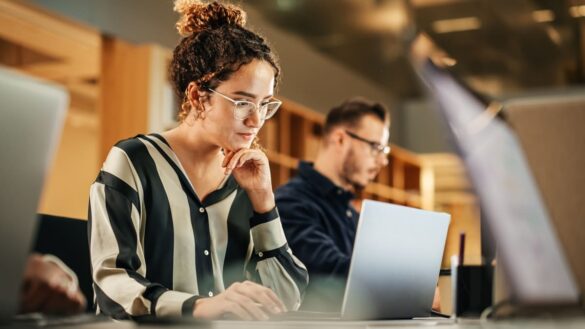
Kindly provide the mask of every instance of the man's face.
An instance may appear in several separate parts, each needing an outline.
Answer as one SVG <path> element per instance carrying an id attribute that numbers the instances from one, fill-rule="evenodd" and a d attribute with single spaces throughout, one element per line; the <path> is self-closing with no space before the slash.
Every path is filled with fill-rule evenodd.
<path id="1" fill-rule="evenodd" d="M 355 136 L 346 135 L 349 142 L 349 148 L 343 161 L 341 178 L 351 185 L 356 190 L 360 190 L 366 187 L 366 185 L 373 181 L 381 169 L 388 164 L 388 156 L 382 152 L 378 152 L 368 143 L 356 137 L 383 145 L 387 145 L 389 141 L 389 129 L 380 119 L 372 115 L 367 115 L 362 118 L 358 126 L 353 128 L 347 128 L 347 131 Z"/>

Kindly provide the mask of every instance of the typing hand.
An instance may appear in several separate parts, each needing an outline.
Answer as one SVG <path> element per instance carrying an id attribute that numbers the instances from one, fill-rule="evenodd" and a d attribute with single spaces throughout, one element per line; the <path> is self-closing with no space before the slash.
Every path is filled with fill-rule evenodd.
<path id="1" fill-rule="evenodd" d="M 280 300 L 273 291 L 265 287 L 250 281 L 246 281 L 241 283 L 234 283 L 223 292 L 214 297 L 198 299 L 196 303 L 193 314 L 194 318 L 205 319 L 216 319 L 222 317 L 234 317 L 246 320 L 267 320 L 269 314 L 277 314 L 286 311 L 284 304 Z"/>
<path id="2" fill-rule="evenodd" d="M 85 308 L 86 302 L 85 298 L 79 290 L 76 279 L 69 274 L 56 263 L 46 259 L 37 254 L 32 254 L 28 259 L 24 275 L 23 288 L 21 298 L 20 310 L 22 313 L 39 312 L 47 314 L 73 314 L 82 312 Z"/>

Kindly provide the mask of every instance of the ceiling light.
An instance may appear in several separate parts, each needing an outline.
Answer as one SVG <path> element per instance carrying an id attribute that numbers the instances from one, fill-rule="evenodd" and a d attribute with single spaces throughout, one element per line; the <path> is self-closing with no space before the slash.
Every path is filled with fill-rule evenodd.
<path id="1" fill-rule="evenodd" d="M 410 3 L 415 7 L 419 8 L 426 7 L 430 7 L 446 5 L 451 5 L 459 2 L 463 2 L 467 0 L 410 0 Z"/>
<path id="2" fill-rule="evenodd" d="M 432 23 L 433 30 L 437 33 L 446 33 L 466 31 L 479 29 L 481 26 L 481 21 L 476 17 L 465 17 L 463 18 L 449 19 L 443 20 L 439 20 Z"/>
<path id="3" fill-rule="evenodd" d="M 552 10 L 549 10 L 546 9 L 542 10 L 537 10 L 532 12 L 532 16 L 535 21 L 540 23 L 549 22 L 553 21 L 555 18 L 555 16 Z"/>
<path id="4" fill-rule="evenodd" d="M 573 6 L 569 8 L 570 15 L 576 18 L 579 17 L 585 17 L 585 5 L 581 5 L 577 6 Z"/>
<path id="5" fill-rule="evenodd" d="M 277 7 L 281 10 L 286 11 L 290 11 L 296 8 L 298 4 L 295 0 L 277 0 L 276 3 Z"/>
<path id="6" fill-rule="evenodd" d="M 372 31 L 388 32 L 389 31 L 398 33 L 404 30 L 410 22 L 410 18 L 406 9 L 405 6 L 398 2 L 395 2 L 390 5 L 386 5 L 382 8 L 377 8 L 375 11 L 369 12 L 361 18 L 362 24 Z"/>
<path id="7" fill-rule="evenodd" d="M 562 41 L 562 37 L 558 30 L 554 28 L 551 26 L 547 26 L 545 29 L 547 34 L 551 40 L 552 41 L 556 44 L 559 45 L 561 45 Z"/>

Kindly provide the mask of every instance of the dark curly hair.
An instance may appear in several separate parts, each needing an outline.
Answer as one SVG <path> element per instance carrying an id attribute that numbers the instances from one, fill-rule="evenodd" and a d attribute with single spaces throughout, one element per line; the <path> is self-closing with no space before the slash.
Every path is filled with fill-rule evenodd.
<path id="1" fill-rule="evenodd" d="M 209 3 L 204 3 L 194 0 L 176 0 L 174 9 L 182 15 L 176 26 L 183 38 L 174 50 L 172 61 L 170 67 L 170 76 L 175 92 L 182 103 L 179 112 L 179 120 L 183 121 L 191 111 L 191 105 L 188 98 L 187 90 L 190 83 L 195 82 L 200 90 L 217 87 L 221 82 L 226 80 L 242 66 L 251 62 L 256 59 L 266 61 L 275 69 L 275 86 L 280 74 L 280 68 L 276 56 L 263 38 L 257 34 L 245 28 L 246 18 L 245 12 L 237 6 L 228 4 L 221 4 L 216 1 Z M 200 106 L 197 110 L 199 116 L 202 110 Z"/>

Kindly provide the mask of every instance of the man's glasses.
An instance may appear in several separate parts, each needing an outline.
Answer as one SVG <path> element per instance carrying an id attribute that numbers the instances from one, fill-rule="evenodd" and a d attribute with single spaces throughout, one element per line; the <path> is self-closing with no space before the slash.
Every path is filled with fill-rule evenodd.
<path id="1" fill-rule="evenodd" d="M 235 100 L 217 91 L 210 88 L 206 88 L 210 91 L 220 96 L 234 104 L 234 117 L 238 120 L 244 120 L 250 116 L 257 111 L 258 111 L 261 120 L 267 120 L 271 118 L 278 110 L 282 103 L 280 100 L 274 99 L 270 101 L 265 103 L 261 103 L 259 106 L 252 102 L 244 100 Z"/>
<path id="2" fill-rule="evenodd" d="M 352 138 L 362 142 L 367 143 L 370 147 L 372 155 L 372 156 L 376 157 L 382 154 L 386 156 L 390 153 L 391 149 L 392 148 L 388 145 L 384 145 L 377 142 L 366 139 L 351 132 L 345 129 L 345 133 Z"/>

